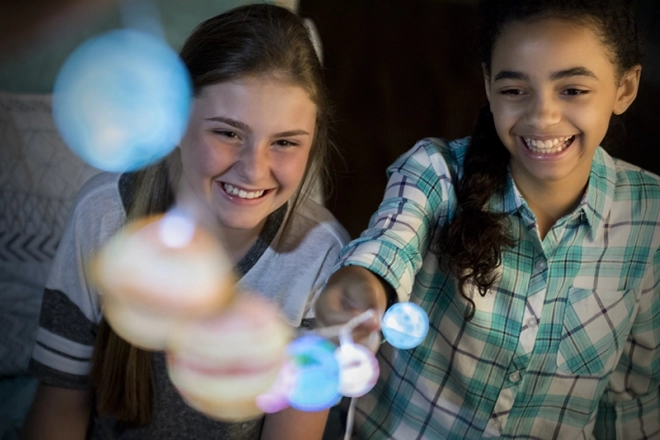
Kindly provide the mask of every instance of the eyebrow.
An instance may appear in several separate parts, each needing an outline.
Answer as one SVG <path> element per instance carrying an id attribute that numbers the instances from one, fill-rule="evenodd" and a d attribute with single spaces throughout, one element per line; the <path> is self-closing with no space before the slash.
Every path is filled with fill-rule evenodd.
<path id="1" fill-rule="evenodd" d="M 247 132 L 251 132 L 251 128 L 246 124 L 240 121 L 234 120 L 235 119 L 219 116 L 214 117 L 206 118 L 204 120 L 224 123 L 233 127 Z"/>
<path id="2" fill-rule="evenodd" d="M 554 72 L 550 76 L 550 80 L 555 80 L 578 76 L 585 76 L 597 79 L 596 75 L 590 70 L 583 67 L 576 67 Z M 521 80 L 528 81 L 529 79 L 527 74 L 517 71 L 502 70 L 494 78 L 495 81 L 504 79 Z"/>
<path id="3" fill-rule="evenodd" d="M 220 116 L 215 116 L 217 117 L 205 118 L 205 120 L 212 121 L 221 122 L 243 131 L 250 133 L 253 131 L 248 125 L 243 122 L 235 120 L 234 119 Z M 300 129 L 296 130 L 293 130 L 276 133 L 273 137 L 288 137 L 304 135 L 311 135 L 307 131 Z"/>

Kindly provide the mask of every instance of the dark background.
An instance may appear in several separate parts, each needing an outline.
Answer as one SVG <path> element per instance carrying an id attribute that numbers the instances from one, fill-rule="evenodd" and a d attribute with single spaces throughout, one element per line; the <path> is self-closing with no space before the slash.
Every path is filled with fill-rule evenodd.
<path id="1" fill-rule="evenodd" d="M 330 94 L 336 106 L 334 138 L 343 158 L 334 158 L 332 164 L 334 183 L 328 194 L 327 205 L 354 238 L 358 236 L 381 201 L 386 182 L 385 170 L 399 155 L 410 149 L 417 140 L 430 136 L 451 139 L 470 135 L 478 108 L 486 102 L 478 56 L 476 29 L 476 2 L 440 0 L 300 0 L 300 14 L 314 21 L 320 35 Z M 647 55 L 638 98 L 623 116 L 627 136 L 623 147 L 610 153 L 660 175 L 660 1 L 642 0 L 636 3 L 639 24 L 644 38 Z"/>

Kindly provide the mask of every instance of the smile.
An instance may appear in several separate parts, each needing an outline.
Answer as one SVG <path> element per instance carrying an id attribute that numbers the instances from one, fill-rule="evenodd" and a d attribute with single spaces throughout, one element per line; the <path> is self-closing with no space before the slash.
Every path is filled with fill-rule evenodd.
<path id="1" fill-rule="evenodd" d="M 227 183 L 222 184 L 224 190 L 229 194 L 243 199 L 252 199 L 262 197 L 266 190 L 252 191 L 247 191 L 236 187 L 232 185 Z"/>
<path id="2" fill-rule="evenodd" d="M 538 154 L 555 154 L 563 151 L 569 147 L 575 138 L 573 134 L 572 136 L 567 136 L 550 139 L 544 139 L 546 140 L 528 138 L 522 137 L 525 145 L 531 151 Z"/>

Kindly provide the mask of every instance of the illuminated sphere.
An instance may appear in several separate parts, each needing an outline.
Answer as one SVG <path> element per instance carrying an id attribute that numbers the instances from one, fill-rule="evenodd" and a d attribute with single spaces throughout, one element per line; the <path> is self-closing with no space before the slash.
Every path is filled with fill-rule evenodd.
<path id="1" fill-rule="evenodd" d="M 288 397 L 290 406 L 301 411 L 318 411 L 329 408 L 338 403 L 341 398 L 339 391 L 339 366 L 334 354 L 336 345 L 326 339 L 313 335 L 305 335 L 291 342 L 287 348 L 287 352 L 295 369 L 295 382 Z"/>
<path id="2" fill-rule="evenodd" d="M 413 303 L 406 302 L 396 303 L 387 310 L 382 319 L 381 328 L 384 336 L 388 343 L 397 348 L 402 349 L 408 349 L 416 347 L 424 340 L 429 328 L 429 321 L 426 312 L 419 306 Z"/>
<path id="3" fill-rule="evenodd" d="M 283 410 L 289 406 L 288 397 L 295 383 L 296 369 L 288 358 L 283 362 L 277 378 L 272 387 L 265 392 L 256 397 L 256 405 L 265 413 L 274 413 Z"/>
<path id="4" fill-rule="evenodd" d="M 370 391 L 376 384 L 379 374 L 379 365 L 373 353 L 367 348 L 361 345 L 349 343 L 350 344 L 342 344 L 335 352 L 335 356 L 338 361 L 340 369 L 340 384 L 339 391 L 343 396 L 352 397 L 359 397 Z"/>
<path id="5" fill-rule="evenodd" d="M 191 82 L 186 67 L 174 51 L 164 42 L 150 35 L 133 30 L 115 30 L 84 42 L 67 58 L 55 81 L 52 108 L 55 123 L 62 137 L 71 150 L 92 166 L 104 170 L 118 172 L 135 170 L 160 160 L 173 150 L 185 132 L 190 109 L 192 93 Z"/>

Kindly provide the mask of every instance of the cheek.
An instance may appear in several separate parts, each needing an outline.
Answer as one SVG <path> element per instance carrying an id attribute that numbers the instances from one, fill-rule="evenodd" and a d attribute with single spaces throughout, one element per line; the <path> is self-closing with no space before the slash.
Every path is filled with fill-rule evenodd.
<path id="1" fill-rule="evenodd" d="M 277 168 L 277 173 L 282 181 L 293 187 L 293 186 L 297 187 L 301 183 L 305 170 L 309 156 L 309 152 L 303 153 L 302 153 L 289 156 L 278 161 Z"/>
<path id="2" fill-rule="evenodd" d="M 509 135 L 514 123 L 513 119 L 510 114 L 503 110 L 498 108 L 493 113 L 493 120 L 496 132 L 499 137 L 503 142 L 506 145 L 508 142 Z"/>
<path id="3" fill-rule="evenodd" d="M 200 137 L 195 139 L 190 139 L 190 141 L 181 146 L 182 163 L 184 167 L 197 173 L 204 174 L 211 174 L 217 172 L 217 168 L 222 168 L 224 160 L 222 152 L 218 148 L 214 148 L 208 141 Z"/>
<path id="4" fill-rule="evenodd" d="M 593 143 L 597 145 L 601 143 L 607 132 L 609 125 L 611 114 L 605 106 L 596 106 L 594 107 L 577 109 L 568 116 L 586 137 L 590 139 L 590 144 Z"/>

